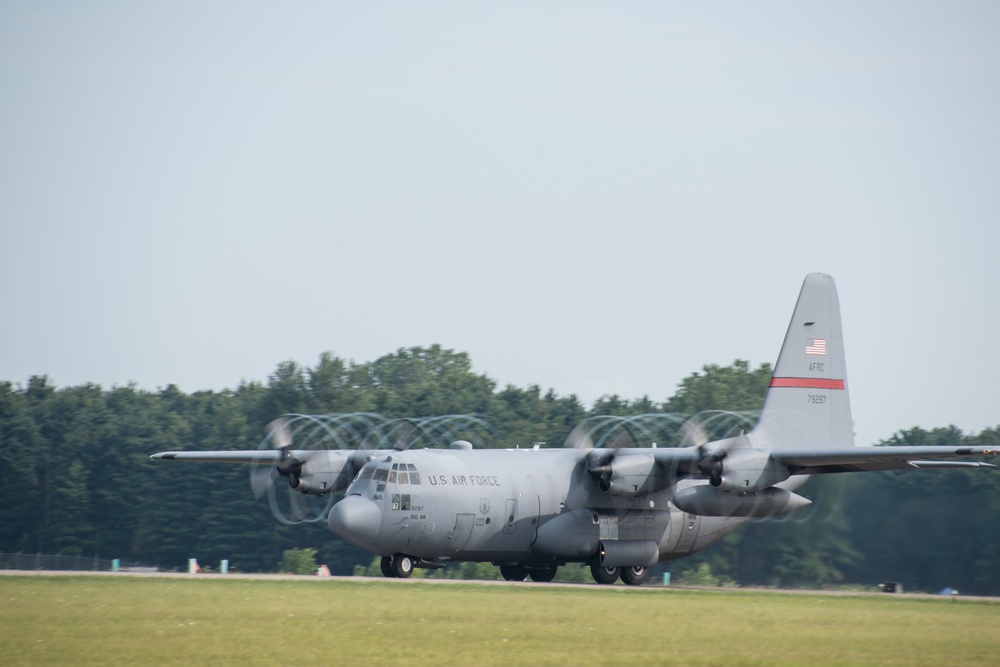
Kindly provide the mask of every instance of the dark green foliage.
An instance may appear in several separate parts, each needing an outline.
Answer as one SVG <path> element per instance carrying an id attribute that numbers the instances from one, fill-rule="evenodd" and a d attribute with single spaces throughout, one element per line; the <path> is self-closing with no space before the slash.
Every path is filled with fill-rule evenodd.
<path id="1" fill-rule="evenodd" d="M 317 550 L 313 548 L 297 548 L 295 549 L 287 549 L 283 552 L 281 561 L 278 565 L 278 571 L 283 573 L 305 575 L 315 574 L 318 567 L 315 559 Z"/>
<path id="2" fill-rule="evenodd" d="M 762 364 L 757 370 L 750 370 L 749 363 L 743 360 L 735 360 L 731 366 L 723 367 L 713 364 L 703 366 L 701 373 L 693 373 L 682 380 L 675 395 L 664 404 L 664 411 L 691 414 L 706 410 L 755 411 L 760 409 L 772 372 L 770 364 Z"/>
<path id="3" fill-rule="evenodd" d="M 3 519 L 0 523 L 0 543 L 6 551 L 34 550 L 37 546 L 38 519 L 37 514 L 44 506 L 42 485 L 36 458 L 43 449 L 43 441 L 34 417 L 27 391 L 16 390 L 8 381 L 0 384 L 0 507 L 4 508 Z"/>
<path id="4" fill-rule="evenodd" d="M 881 475 L 882 484 L 859 484 L 852 493 L 844 513 L 856 533 L 863 536 L 865 557 L 846 570 L 849 578 L 879 581 L 900 581 L 917 590 L 937 591 L 949 586 L 963 592 L 984 591 L 1000 594 L 1000 575 L 996 567 L 1000 542 L 1000 477 L 995 470 L 930 470 L 917 473 L 892 472 Z M 899 432 L 884 444 L 933 445 L 967 445 L 996 448 L 1000 429 L 988 429 L 975 436 L 963 436 L 959 429 L 949 426 L 928 431 L 916 428 Z M 879 512 L 865 511 L 871 507 L 882 508 Z"/>
<path id="5" fill-rule="evenodd" d="M 265 500 L 253 501 L 246 465 L 153 463 L 147 458 L 155 451 L 187 449 L 253 449 L 260 445 L 268 422 L 286 412 L 313 414 L 376 412 L 390 418 L 474 413 L 489 422 L 496 432 L 484 435 L 484 446 L 511 447 L 541 442 L 560 447 L 571 430 L 588 417 L 600 415 L 632 416 L 654 412 L 696 413 L 704 410 L 759 411 L 772 369 L 766 363 L 755 370 L 739 359 L 726 368 L 711 364 L 683 379 L 675 395 L 659 406 L 646 397 L 635 400 L 605 395 L 588 411 L 575 396 L 562 397 L 536 386 L 498 388 L 491 378 L 473 373 L 468 355 L 434 347 L 402 349 L 369 363 L 355 364 L 324 353 L 313 369 L 283 361 L 265 383 L 244 383 L 234 391 L 184 393 L 172 385 L 153 393 L 129 386 L 106 389 L 93 385 L 57 388 L 45 377 L 32 377 L 25 388 L 0 381 L 0 551 L 96 555 L 183 570 L 191 557 L 213 569 L 224 558 L 238 571 L 273 571 L 288 550 L 315 550 L 315 562 L 326 564 L 333 574 L 348 574 L 371 563 L 371 557 L 333 537 L 323 522 L 286 526 L 274 519 Z M 676 575 L 711 572 L 713 579 L 748 584 L 792 586 L 903 581 L 908 589 L 934 591 L 948 585 L 967 593 L 1000 594 L 1000 472 L 973 470 L 833 475 L 811 481 L 802 492 L 815 501 L 813 506 L 784 518 L 750 523 L 707 551 L 670 565 Z M 884 444 L 1000 446 L 1000 427 L 970 436 L 949 428 L 902 430 Z"/>

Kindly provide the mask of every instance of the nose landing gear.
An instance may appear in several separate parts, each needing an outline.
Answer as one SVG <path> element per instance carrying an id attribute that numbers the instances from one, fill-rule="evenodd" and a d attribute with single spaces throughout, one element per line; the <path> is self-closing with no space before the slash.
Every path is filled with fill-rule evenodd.
<path id="1" fill-rule="evenodd" d="M 414 568 L 414 561 L 412 557 L 401 553 L 397 553 L 392 556 L 385 556 L 381 558 L 380 565 L 380 569 L 383 575 L 388 578 L 407 578 L 412 575 Z"/>

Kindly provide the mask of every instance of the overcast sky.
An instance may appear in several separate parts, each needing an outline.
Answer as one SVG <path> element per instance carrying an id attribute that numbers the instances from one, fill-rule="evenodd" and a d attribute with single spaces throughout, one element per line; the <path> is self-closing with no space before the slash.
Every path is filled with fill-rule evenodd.
<path id="1" fill-rule="evenodd" d="M 709 363 L 774 362 L 805 273 L 822 270 L 835 276 L 840 291 L 857 444 L 870 444 L 904 428 L 955 425 L 969 432 L 1000 424 L 1000 355 L 993 343 L 1000 325 L 1000 8 L 997 2 L 551 2 L 41 3 L 8 1 L 0 4 L 0 379 L 24 385 L 31 375 L 46 374 L 59 386 L 136 384 L 150 391 L 174 383 L 186 392 L 237 387 L 242 379 L 264 381 L 284 359 L 312 367 L 324 350 L 361 363 L 406 347 L 440 345 L 470 354 L 475 371 L 517 386 L 537 385 L 590 403 L 603 394 L 664 401 L 682 378 Z"/>

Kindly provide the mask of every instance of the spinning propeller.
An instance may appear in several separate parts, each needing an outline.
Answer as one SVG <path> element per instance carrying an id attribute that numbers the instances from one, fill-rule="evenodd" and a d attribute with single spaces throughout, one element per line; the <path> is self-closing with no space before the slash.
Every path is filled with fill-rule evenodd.
<path id="1" fill-rule="evenodd" d="M 597 482 L 599 487 L 604 493 L 611 490 L 615 459 L 622 448 L 636 447 L 638 443 L 630 428 L 625 424 L 619 424 L 614 432 L 614 436 L 608 447 L 595 447 L 589 431 L 581 426 L 575 427 L 567 437 L 564 446 L 587 451 L 587 472 Z"/>
<path id="2" fill-rule="evenodd" d="M 655 465 L 655 458 L 649 454 L 633 452 L 621 453 L 622 449 L 638 447 L 638 440 L 627 423 L 618 423 L 610 433 L 601 438 L 602 443 L 612 436 L 606 447 L 597 447 L 592 440 L 592 432 L 578 425 L 567 438 L 565 446 L 586 450 L 586 471 L 603 492 L 610 492 L 614 495 L 638 495 L 669 486 L 676 477 L 676 467 L 667 470 Z M 697 471 L 706 476 L 713 488 L 719 488 L 724 483 L 725 461 L 730 450 L 737 441 L 734 437 L 712 442 L 704 423 L 698 415 L 687 418 L 675 433 L 680 436 L 680 448 L 695 448 L 697 453 L 696 465 Z"/>
<path id="3" fill-rule="evenodd" d="M 262 456 L 260 461 L 256 462 L 253 467 L 251 479 L 251 484 L 254 495 L 258 499 L 270 491 L 277 477 L 281 476 L 286 478 L 291 489 L 295 489 L 299 486 L 303 463 L 300 459 L 292 456 L 290 452 L 293 441 L 291 430 L 286 417 L 280 417 L 267 424 L 268 435 L 265 439 L 265 443 L 269 442 L 273 449 L 279 451 L 279 457 L 276 467 L 271 467 L 265 463 L 271 458 Z"/>
<path id="4" fill-rule="evenodd" d="M 713 449 L 708 448 L 711 443 L 703 424 L 697 416 L 693 416 L 684 422 L 680 429 L 682 446 L 697 446 L 699 451 L 699 458 L 697 466 L 700 472 L 709 477 L 709 481 L 712 487 L 718 488 L 722 483 L 722 476 L 725 468 L 724 462 L 729 450 L 736 441 L 732 439 L 721 441 L 720 445 Z"/>
<path id="5" fill-rule="evenodd" d="M 614 452 L 595 448 L 590 429 L 585 428 L 581 425 L 577 425 L 569 434 L 564 443 L 564 447 L 583 450 L 587 452 L 587 472 L 596 480 L 603 491 L 608 491 L 610 482 L 610 476 L 612 471 L 611 464 L 614 457 Z"/>
<path id="6" fill-rule="evenodd" d="M 600 453 L 596 450 L 589 455 L 588 472 L 598 483 L 599 488 L 604 492 L 610 491 L 615 459 L 619 456 L 620 449 L 637 446 L 636 440 L 630 429 L 623 424 L 616 432 L 610 446 Z"/>
<path id="7" fill-rule="evenodd" d="M 333 502 L 333 494 L 323 502 L 299 492 L 304 465 L 307 459 L 302 450 L 298 451 L 298 456 L 291 455 L 294 438 L 291 422 L 288 417 L 279 417 L 268 424 L 266 428 L 267 434 L 261 446 L 260 457 L 251 466 L 251 488 L 256 499 L 267 497 L 271 511 L 278 520 L 287 525 L 320 520 Z M 287 494 L 279 494 L 276 483 L 281 476 L 286 479 L 289 490 Z"/>
<path id="8" fill-rule="evenodd" d="M 271 437 L 273 442 L 280 453 L 280 459 L 276 469 L 278 474 L 286 478 L 291 489 L 297 489 L 300 484 L 300 477 L 302 473 L 303 461 L 291 455 L 290 451 L 293 439 L 287 419 L 282 416 L 270 423 Z"/>

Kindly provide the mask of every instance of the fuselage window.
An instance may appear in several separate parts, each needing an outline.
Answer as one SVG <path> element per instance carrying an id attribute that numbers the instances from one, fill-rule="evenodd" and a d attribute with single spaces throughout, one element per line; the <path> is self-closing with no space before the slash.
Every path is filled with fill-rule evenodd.
<path id="1" fill-rule="evenodd" d="M 399 472 L 397 478 L 397 482 L 402 485 L 403 484 L 409 484 L 409 478 L 407 472 Z"/>

